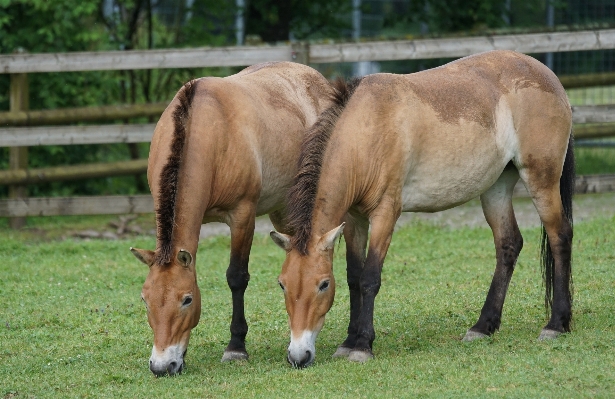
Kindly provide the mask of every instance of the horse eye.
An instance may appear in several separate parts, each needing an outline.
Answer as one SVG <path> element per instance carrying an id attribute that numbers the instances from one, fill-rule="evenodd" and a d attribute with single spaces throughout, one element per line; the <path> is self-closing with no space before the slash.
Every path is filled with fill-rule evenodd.
<path id="1" fill-rule="evenodd" d="M 280 282 L 278 280 L 278 283 L 281 289 L 284 291 L 285 289 L 284 285 Z"/>
<path id="2" fill-rule="evenodd" d="M 186 297 L 185 297 L 182 303 L 182 306 L 187 306 L 191 304 L 193 299 L 192 300 L 192 296 L 188 296 Z"/>
<path id="3" fill-rule="evenodd" d="M 326 280 L 321 283 L 319 287 L 319 291 L 323 292 L 324 291 L 328 289 L 330 283 L 329 280 Z"/>

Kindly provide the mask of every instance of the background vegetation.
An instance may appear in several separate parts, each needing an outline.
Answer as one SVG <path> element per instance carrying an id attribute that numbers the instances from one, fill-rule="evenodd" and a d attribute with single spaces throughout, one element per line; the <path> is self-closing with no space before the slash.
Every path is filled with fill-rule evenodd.
<path id="1" fill-rule="evenodd" d="M 235 20 L 238 10 L 236 0 L 0 0 L 0 53 L 120 50 L 232 45 L 237 43 Z M 361 40 L 446 35 L 473 35 L 502 32 L 553 29 L 546 27 L 546 0 L 362 0 Z M 203 76 L 228 76 L 242 68 L 187 68 L 189 69 L 30 74 L 30 109 L 41 109 L 168 101 L 186 79 Z M 245 28 L 241 40 L 248 44 L 273 43 L 294 40 L 352 40 L 352 0 L 245 0 Z M 33 168 L 143 158 L 148 154 L 148 144 L 111 144 L 107 145 L 45 146 L 29 148 L 29 167 Z M 30 185 L 28 189 L 30 196 L 53 196 L 142 193 L 149 191 L 143 175 Z M 556 29 L 575 29 L 610 26 L 615 20 L 615 0 L 554 0 Z M 615 66 L 615 51 L 554 53 L 554 68 L 557 73 L 567 74 L 612 71 Z M 407 73 L 441 65 L 450 59 L 382 62 L 376 66 L 383 72 Z M 572 90 L 571 97 L 575 104 L 597 104 L 615 101 L 615 86 L 606 91 L 601 88 Z M 352 64 L 324 64 L 315 66 L 329 78 L 353 73 Z M 0 74 L 0 110 L 8 110 L 9 75 Z M 0 148 L 0 169 L 8 169 L 8 148 Z M 0 186 L 0 197 L 7 196 L 7 186 Z M 607 157 L 614 158 L 613 150 L 604 152 Z M 538 54 L 537 58 L 544 60 L 544 55 Z M 120 122 L 148 122 L 142 120 Z M 605 173 L 612 169 L 600 169 Z"/>

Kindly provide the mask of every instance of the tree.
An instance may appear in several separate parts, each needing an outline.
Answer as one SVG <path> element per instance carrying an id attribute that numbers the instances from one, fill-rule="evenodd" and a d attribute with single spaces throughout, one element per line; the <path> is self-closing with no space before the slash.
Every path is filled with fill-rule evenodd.
<path id="1" fill-rule="evenodd" d="M 350 28 L 349 15 L 351 7 L 351 0 L 313 0 L 309 1 L 297 0 L 249 0 L 246 12 L 246 34 L 257 35 L 265 42 L 289 41 L 292 37 L 298 40 L 327 37 L 339 37 L 344 30 Z"/>

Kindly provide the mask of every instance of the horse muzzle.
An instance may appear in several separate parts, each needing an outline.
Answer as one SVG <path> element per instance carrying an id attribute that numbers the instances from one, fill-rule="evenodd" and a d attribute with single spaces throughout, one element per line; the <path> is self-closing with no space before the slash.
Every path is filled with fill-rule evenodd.
<path id="1" fill-rule="evenodd" d="M 288 348 L 287 359 L 291 366 L 298 368 L 302 368 L 307 367 L 313 363 L 315 359 L 315 342 L 317 333 L 310 331 L 304 331 L 300 337 L 296 339 L 291 336 L 291 341 Z"/>
<path id="2" fill-rule="evenodd" d="M 152 350 L 152 354 L 149 361 L 149 367 L 153 374 L 157 377 L 168 375 L 171 376 L 181 373 L 185 366 L 184 357 L 186 353 L 186 349 L 185 349 L 179 345 L 174 345 L 160 351 L 154 346 Z"/>

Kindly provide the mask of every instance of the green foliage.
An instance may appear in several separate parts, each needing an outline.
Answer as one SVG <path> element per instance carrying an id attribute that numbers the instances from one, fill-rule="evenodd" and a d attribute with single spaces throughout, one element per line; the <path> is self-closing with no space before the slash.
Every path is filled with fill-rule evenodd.
<path id="1" fill-rule="evenodd" d="M 500 0 L 422 0 L 413 2 L 413 4 L 422 21 L 426 23 L 431 31 L 440 33 L 466 31 L 474 31 L 483 30 L 487 28 L 496 28 L 504 26 L 505 22 L 502 16 L 504 15 L 504 2 Z"/>
<path id="2" fill-rule="evenodd" d="M 328 397 L 610 397 L 615 383 L 615 321 L 615 275 L 612 245 L 615 240 L 615 218 L 575 223 L 574 256 L 575 299 L 573 332 L 549 343 L 535 340 L 545 321 L 538 253 L 539 229 L 521 229 L 526 241 L 509 289 L 501 330 L 490 339 L 469 343 L 460 342 L 461 335 L 476 321 L 487 291 L 495 261 L 491 232 L 487 228 L 453 230 L 420 223 L 396 231 L 384 268 L 382 287 L 375 303 L 375 359 L 363 365 L 329 357 L 346 335 L 349 300 L 346 286 L 343 244 L 335 252 L 335 271 L 337 283 L 336 301 L 318 338 L 316 365 L 304 370 L 291 370 L 284 359 L 289 333 L 282 295 L 275 281 L 285 254 L 264 235 L 255 237 L 251 260 L 251 280 L 246 295 L 246 313 L 250 329 L 247 342 L 250 361 L 223 365 L 219 361 L 229 336 L 231 296 L 225 278 L 230 242 L 229 237 L 215 237 L 201 241 L 197 258 L 198 280 L 203 296 L 203 311 L 200 323 L 192 334 L 185 373 L 175 378 L 154 378 L 146 366 L 153 342 L 139 294 L 148 270 L 127 251 L 130 245 L 153 249 L 155 239 L 142 237 L 131 241 L 81 241 L 25 242 L 5 228 L 0 228 L 0 276 L 0 295 L 3 299 L 0 320 L 0 397 L 122 397 L 141 398 L 164 397 Z"/>
<path id="3" fill-rule="evenodd" d="M 0 10 L 0 53 L 11 53 L 17 50 L 31 52 L 98 51 L 107 50 L 215 45 L 229 44 L 229 9 L 214 6 L 214 0 L 195 0 L 192 19 L 186 21 L 184 17 L 187 10 L 183 9 L 170 24 L 149 13 L 148 5 L 151 0 L 115 0 L 112 14 L 103 15 L 101 0 L 77 0 L 55 1 L 33 0 L 17 1 L 2 0 Z M 49 109 L 84 106 L 169 101 L 184 82 L 192 78 L 204 76 L 225 76 L 233 73 L 238 68 L 193 68 L 138 71 L 108 71 L 32 74 L 28 75 L 30 109 Z M 31 147 L 29 151 L 29 167 L 33 168 L 131 159 L 129 148 L 122 144 L 107 145 Z M 131 194 L 148 191 L 144 176 L 137 177 L 122 177 L 42 184 L 29 187 L 29 194 L 35 196 L 110 194 Z M 9 75 L 0 75 L 0 109 L 9 110 Z M 8 149 L 1 148 L 0 168 L 8 168 Z M 146 157 L 149 147 L 141 143 L 139 150 L 141 157 Z M 0 196 L 6 196 L 8 191 L 6 186 L 1 186 Z"/>
<path id="4" fill-rule="evenodd" d="M 347 15 L 350 11 L 351 2 L 347 0 L 314 0 L 310 1 L 294 0 L 281 1 L 271 0 L 252 0 L 247 2 L 246 23 L 246 34 L 259 36 L 265 42 L 289 41 L 291 35 L 295 38 L 301 40 L 317 37 L 335 38 L 340 36 L 343 30 L 350 27 Z"/>

